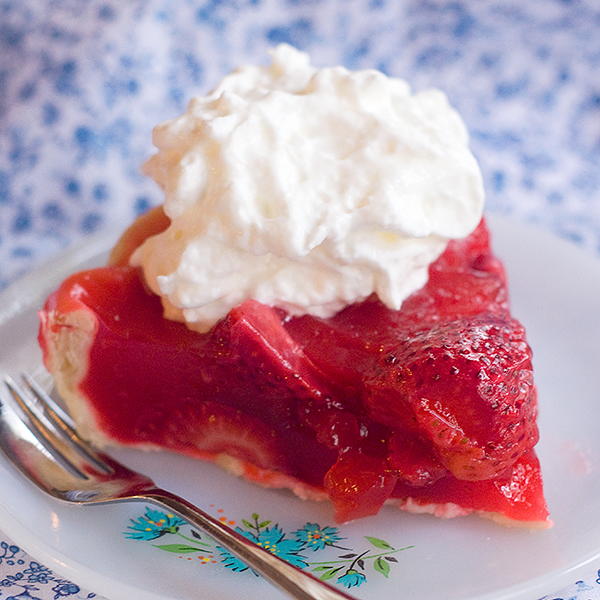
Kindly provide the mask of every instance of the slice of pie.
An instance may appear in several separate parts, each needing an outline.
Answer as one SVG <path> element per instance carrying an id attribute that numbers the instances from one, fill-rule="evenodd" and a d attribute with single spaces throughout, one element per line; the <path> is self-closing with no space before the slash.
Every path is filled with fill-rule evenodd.
<path id="1" fill-rule="evenodd" d="M 492 253 L 484 220 L 467 238 L 451 241 L 442 255 L 429 266 L 429 282 L 405 301 L 400 310 L 389 310 L 374 295 L 328 318 L 294 316 L 252 300 L 244 301 L 206 333 L 194 332 L 181 323 L 165 319 L 160 299 L 146 289 L 139 270 L 128 265 L 129 254 L 147 237 L 163 230 L 170 222 L 159 208 L 137 221 L 116 247 L 109 266 L 72 275 L 48 299 L 41 313 L 40 340 L 46 363 L 82 434 L 98 444 L 169 450 L 215 462 L 238 475 L 265 486 L 288 488 L 302 498 L 331 500 L 338 522 L 376 514 L 385 502 L 407 511 L 449 517 L 476 513 L 514 526 L 549 527 L 539 463 L 533 448 L 538 440 L 536 392 L 532 374 L 531 354 L 523 327 L 509 312 L 505 273 L 499 260 Z"/>

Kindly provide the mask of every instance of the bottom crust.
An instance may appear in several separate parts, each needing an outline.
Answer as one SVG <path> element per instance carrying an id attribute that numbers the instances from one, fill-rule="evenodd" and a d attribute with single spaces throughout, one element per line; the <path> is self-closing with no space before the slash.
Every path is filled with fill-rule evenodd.
<path id="1" fill-rule="evenodd" d="M 226 454 L 220 454 L 211 458 L 205 457 L 232 474 L 243 478 L 265 487 L 270 488 L 288 489 L 301 499 L 321 501 L 329 499 L 327 494 L 318 488 L 299 481 L 289 476 L 272 471 L 262 469 Z M 426 514 L 445 519 L 460 517 L 472 514 L 489 519 L 503 526 L 533 529 L 547 529 L 553 526 L 552 521 L 518 521 L 497 513 L 467 509 L 453 503 L 436 504 L 432 503 L 421 503 L 411 497 L 403 499 L 399 498 L 389 498 L 385 504 L 413 514 Z"/>

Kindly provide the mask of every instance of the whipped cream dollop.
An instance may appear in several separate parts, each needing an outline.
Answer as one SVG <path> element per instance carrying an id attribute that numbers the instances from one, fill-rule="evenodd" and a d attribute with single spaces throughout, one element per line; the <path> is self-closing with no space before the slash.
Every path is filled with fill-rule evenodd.
<path id="1" fill-rule="evenodd" d="M 146 240 L 132 256 L 131 263 L 142 268 L 147 285 L 162 298 L 166 318 L 185 321 L 192 330 L 207 331 L 231 309 L 249 298 L 284 309 L 293 315 L 309 314 L 325 318 L 374 293 L 390 308 L 399 309 L 404 299 L 426 283 L 428 266 L 443 252 L 449 239 L 465 237 L 476 227 L 482 215 L 483 189 L 479 168 L 469 148 L 466 128 L 441 91 L 429 90 L 412 94 L 408 83 L 373 70 L 353 72 L 341 67 L 318 69 L 311 65 L 307 55 L 284 44 L 273 51 L 270 67 L 247 66 L 232 73 L 208 96 L 192 99 L 184 115 L 155 127 L 153 140 L 159 151 L 146 163 L 145 170 L 165 191 L 164 211 L 172 222 L 164 232 Z"/>

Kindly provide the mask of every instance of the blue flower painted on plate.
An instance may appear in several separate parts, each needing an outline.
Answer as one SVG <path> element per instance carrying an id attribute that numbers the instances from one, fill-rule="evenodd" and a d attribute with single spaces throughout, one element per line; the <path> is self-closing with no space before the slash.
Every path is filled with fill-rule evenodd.
<path id="1" fill-rule="evenodd" d="M 125 536 L 131 539 L 146 540 L 154 540 L 159 538 L 168 533 L 177 533 L 180 527 L 186 523 L 183 520 L 173 514 L 169 514 L 146 507 L 145 515 L 135 520 L 131 519 L 131 525 L 127 528 L 131 531 L 125 532 Z"/>
<path id="2" fill-rule="evenodd" d="M 298 553 L 304 548 L 304 544 L 300 541 L 287 538 L 283 530 L 277 525 L 263 529 L 256 534 L 238 527 L 237 526 L 236 531 L 266 550 L 279 557 L 285 560 L 291 564 L 300 568 L 306 568 L 308 565 L 304 556 Z M 217 548 L 223 559 L 222 561 L 223 565 L 232 570 L 240 572 L 248 569 L 248 566 L 230 553 L 222 547 Z"/>
<path id="3" fill-rule="evenodd" d="M 299 541 L 286 538 L 284 531 L 277 525 L 263 531 L 257 536 L 251 536 L 257 545 L 262 547 L 297 567 L 304 568 L 308 566 L 304 556 L 298 554 L 303 548 L 303 544 Z"/>
<path id="4" fill-rule="evenodd" d="M 333 527 L 325 527 L 321 528 L 317 523 L 307 523 L 304 527 L 294 532 L 296 539 L 304 543 L 308 549 L 315 551 L 320 550 L 328 546 L 334 545 L 343 538 L 338 535 L 338 529 Z"/>
<path id="5" fill-rule="evenodd" d="M 366 576 L 364 574 L 357 571 L 353 569 L 350 569 L 343 575 L 337 579 L 337 582 L 343 585 L 348 588 L 357 587 L 361 586 L 366 580 Z"/>
<path id="6" fill-rule="evenodd" d="M 221 546 L 217 546 L 216 549 L 219 553 L 221 557 L 221 562 L 223 566 L 230 570 L 234 572 L 243 572 L 249 569 L 248 565 L 232 554 L 227 550 Z M 252 570 L 253 573 L 258 576 L 258 574 Z"/>

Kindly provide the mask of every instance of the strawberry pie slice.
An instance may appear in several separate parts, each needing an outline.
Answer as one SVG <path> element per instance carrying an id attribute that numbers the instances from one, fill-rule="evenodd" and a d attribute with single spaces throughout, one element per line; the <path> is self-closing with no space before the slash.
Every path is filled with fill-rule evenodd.
<path id="1" fill-rule="evenodd" d="M 467 238 L 450 241 L 445 251 L 430 265 L 428 283 L 405 300 L 400 310 L 389 309 L 373 295 L 326 318 L 293 315 L 253 300 L 241 302 L 205 334 L 190 330 L 183 323 L 165 319 L 160 298 L 147 289 L 140 270 L 127 264 L 130 254 L 144 239 L 165 229 L 170 222 L 159 208 L 134 223 L 114 250 L 109 266 L 78 273 L 68 278 L 48 299 L 41 313 L 40 340 L 46 363 L 82 434 L 99 444 L 168 450 L 215 462 L 238 475 L 265 486 L 288 488 L 302 498 L 331 500 L 338 522 L 376 514 L 386 502 L 408 511 L 450 517 L 475 513 L 507 524 L 534 527 L 549 527 L 539 463 L 533 448 L 538 440 L 536 397 L 530 351 L 523 326 L 509 313 L 506 279 L 502 264 L 492 253 L 484 220 Z"/>

